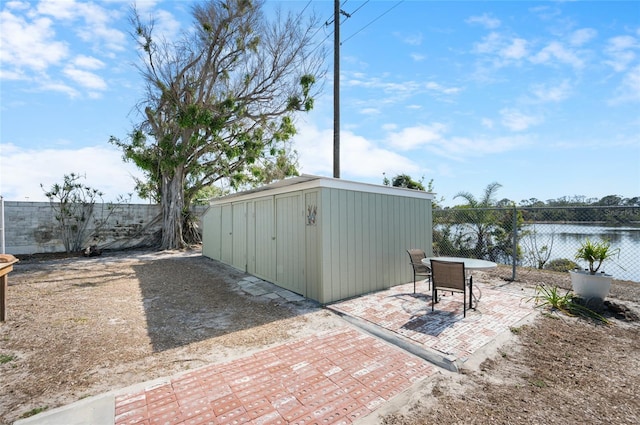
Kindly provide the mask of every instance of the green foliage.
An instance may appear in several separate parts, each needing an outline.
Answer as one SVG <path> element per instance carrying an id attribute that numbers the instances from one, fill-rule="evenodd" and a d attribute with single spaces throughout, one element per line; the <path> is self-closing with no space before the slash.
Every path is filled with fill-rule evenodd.
<path id="1" fill-rule="evenodd" d="M 517 335 L 521 334 L 523 328 L 521 327 L 510 327 L 509 329 L 513 334 Z"/>
<path id="2" fill-rule="evenodd" d="M 44 184 L 40 185 L 49 201 L 56 220 L 59 224 L 62 239 L 66 252 L 75 252 L 83 249 L 87 241 L 93 237 L 96 243 L 100 229 L 105 225 L 108 218 L 116 209 L 116 205 L 128 202 L 131 197 L 118 196 L 118 203 L 107 203 L 107 214 L 103 209 L 99 211 L 99 217 L 95 218 L 95 204 L 99 200 L 102 205 L 102 192 L 80 182 L 80 179 L 87 177 L 74 173 L 64 175 L 62 184 L 55 183 L 48 191 L 44 189 Z M 90 235 L 88 231 L 90 223 L 94 225 L 93 231 Z"/>
<path id="3" fill-rule="evenodd" d="M 640 210 L 620 207 L 640 207 L 640 197 L 624 198 L 617 195 L 609 195 L 599 199 L 587 199 L 583 197 L 564 197 L 543 202 L 535 198 L 520 201 L 520 205 L 526 207 L 533 207 L 537 209 L 525 211 L 524 219 L 528 222 L 534 221 L 555 222 L 583 222 L 587 223 L 594 222 L 604 223 L 611 225 L 640 221 Z"/>
<path id="4" fill-rule="evenodd" d="M 584 243 L 581 244 L 575 255 L 575 260 L 583 260 L 587 262 L 589 266 L 589 270 L 590 274 L 595 274 L 606 260 L 619 255 L 620 249 L 612 249 L 609 241 L 605 240 L 602 240 L 598 242 L 593 242 L 587 238 Z"/>
<path id="5" fill-rule="evenodd" d="M 45 411 L 48 409 L 48 406 L 43 406 L 45 407 L 38 407 L 24 413 L 20 416 L 20 419 L 22 419 L 30 417 L 36 415 Z"/>
<path id="6" fill-rule="evenodd" d="M 457 213 L 454 218 L 447 222 L 438 221 L 434 218 L 434 222 L 441 224 L 440 228 L 447 226 L 455 230 L 454 237 L 450 244 L 455 248 L 454 252 L 446 253 L 450 255 L 481 258 L 496 261 L 510 257 L 512 249 L 511 233 L 513 225 L 513 217 L 510 210 L 501 210 L 494 208 L 495 204 L 494 196 L 501 185 L 495 182 L 487 186 L 481 198 L 477 198 L 469 192 L 460 192 L 453 198 L 462 198 L 468 203 L 455 207 Z M 518 216 L 517 225 L 522 226 L 522 219 Z M 447 234 L 452 235 L 452 230 L 448 230 Z"/>
<path id="7" fill-rule="evenodd" d="M 606 318 L 594 311 L 579 303 L 571 291 L 567 291 L 562 295 L 557 286 L 550 287 L 544 284 L 536 286 L 536 294 L 530 299 L 534 301 L 536 307 L 545 308 L 552 311 L 556 310 L 561 312 L 568 316 L 578 316 L 608 324 L 609 322 Z"/>
<path id="8" fill-rule="evenodd" d="M 578 267 L 578 264 L 568 259 L 564 258 L 560 258 L 558 259 L 554 259 L 544 266 L 544 269 L 559 272 L 566 272 L 574 269 Z"/>
<path id="9" fill-rule="evenodd" d="M 0 364 L 5 364 L 10 362 L 16 359 L 16 357 L 17 356 L 0 353 Z"/>
<path id="10" fill-rule="evenodd" d="M 194 200 L 194 204 L 199 205 L 208 205 L 208 201 L 211 199 L 223 196 L 228 193 L 222 189 L 218 187 L 214 186 L 207 186 L 202 188 L 198 191 Z"/>
<path id="11" fill-rule="evenodd" d="M 185 242 L 179 234 L 181 225 L 175 223 L 176 214 L 166 215 L 173 210 L 187 211 L 203 189 L 223 180 L 233 188 L 267 181 L 275 175 L 296 175 L 295 159 L 289 157 L 284 145 L 296 132 L 293 120 L 296 112 L 312 110 L 317 92 L 316 81 L 321 81 L 324 52 L 315 45 L 315 26 L 322 23 L 313 19 L 304 25 L 295 14 L 278 14 L 270 21 L 261 10 L 262 3 L 242 0 L 197 3 L 193 9 L 195 37 L 160 43 L 154 41 L 152 23 L 144 24 L 135 10 L 132 19 L 141 56 L 139 69 L 146 83 L 147 93 L 140 103 L 141 119 L 125 141 L 112 136 L 110 142 L 121 148 L 125 160 L 135 163 L 144 173 L 144 179 L 136 181 L 136 189 L 141 197 L 173 206 L 163 210 L 163 248 L 180 248 Z"/>
<path id="12" fill-rule="evenodd" d="M 416 181 L 412 179 L 412 177 L 407 174 L 399 174 L 394 177 L 391 181 L 385 176 L 383 180 L 383 185 L 390 185 L 394 187 L 406 188 L 411 189 L 425 191 L 425 187 L 422 183 L 423 179 Z"/>
<path id="13" fill-rule="evenodd" d="M 44 185 L 41 183 L 41 187 L 45 192 L 45 196 L 48 198 L 56 220 L 60 226 L 62 239 L 66 252 L 72 252 L 81 250 L 86 237 L 86 231 L 93 213 L 94 205 L 97 199 L 102 199 L 103 193 L 98 190 L 82 184 L 79 180 L 84 177 L 78 174 L 72 173 L 68 175 L 64 175 L 62 184 L 55 183 L 48 191 L 44 189 Z"/>

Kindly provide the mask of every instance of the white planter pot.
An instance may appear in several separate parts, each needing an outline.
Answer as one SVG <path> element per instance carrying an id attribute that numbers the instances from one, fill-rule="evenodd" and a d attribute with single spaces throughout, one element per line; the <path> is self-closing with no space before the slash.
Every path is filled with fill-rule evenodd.
<path id="1" fill-rule="evenodd" d="M 569 271 L 571 278 L 573 292 L 579 297 L 588 301 L 596 299 L 602 301 L 606 298 L 609 293 L 613 277 L 604 273 L 590 274 L 589 272 L 581 271 Z"/>

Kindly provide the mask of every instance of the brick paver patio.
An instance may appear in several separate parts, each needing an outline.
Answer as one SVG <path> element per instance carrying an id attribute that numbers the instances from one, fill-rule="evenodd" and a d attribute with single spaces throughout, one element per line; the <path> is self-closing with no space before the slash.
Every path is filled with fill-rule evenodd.
<path id="1" fill-rule="evenodd" d="M 187 425 L 214 424 L 347 424 L 370 413 L 388 400 L 436 372 L 437 368 L 427 362 L 375 338 L 346 326 L 330 332 L 276 347 L 245 358 L 217 365 L 208 366 L 180 376 L 161 386 L 116 397 L 115 424 L 183 424 Z"/>
<path id="2" fill-rule="evenodd" d="M 435 311 L 431 312 L 431 296 L 426 282 L 420 282 L 414 295 L 413 284 L 395 286 L 388 290 L 329 305 L 329 309 L 360 319 L 398 335 L 402 336 L 424 348 L 434 350 L 452 359 L 464 362 L 467 358 L 500 334 L 507 331 L 534 311 L 534 303 L 526 301 L 531 297 L 531 293 L 515 292 L 511 287 L 506 290 L 490 288 L 480 283 L 474 286 L 474 294 L 477 299 L 477 309 L 467 311 L 466 318 L 463 318 L 462 294 L 457 293 L 453 295 L 440 291 L 441 299 L 435 307 Z"/>
<path id="3" fill-rule="evenodd" d="M 369 414 L 398 394 L 408 389 L 415 383 L 431 376 L 440 368 L 400 348 L 348 325 L 337 329 L 268 349 L 245 358 L 206 367 L 178 376 L 163 385 L 116 397 L 115 425 L 134 424 L 180 424 L 189 425 L 212 424 L 348 424 Z M 418 284 L 418 293 L 413 294 L 413 283 L 330 305 L 328 309 L 364 322 L 404 339 L 426 350 L 433 350 L 455 361 L 463 362 L 485 345 L 533 312 L 533 304 L 526 302 L 526 294 L 476 284 L 474 292 L 479 301 L 476 310 L 467 311 L 467 317 L 463 319 L 461 294 L 445 295 L 432 313 L 430 293 L 425 282 Z"/>

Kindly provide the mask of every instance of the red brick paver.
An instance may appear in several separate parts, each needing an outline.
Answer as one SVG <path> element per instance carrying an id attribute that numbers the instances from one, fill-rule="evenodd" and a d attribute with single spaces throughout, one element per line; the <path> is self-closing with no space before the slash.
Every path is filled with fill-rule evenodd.
<path id="1" fill-rule="evenodd" d="M 384 342 L 348 327 L 341 328 L 275 347 L 242 359 L 202 368 L 177 377 L 168 384 L 116 397 L 115 425 L 128 424 L 253 424 L 257 425 L 286 424 L 348 424 L 370 413 L 394 396 L 407 389 L 414 383 L 435 373 L 436 369 L 433 365 Z"/>
<path id="2" fill-rule="evenodd" d="M 527 302 L 531 295 L 522 293 L 518 294 L 510 290 L 495 289 L 474 281 L 474 293 L 478 299 L 476 310 L 468 310 L 465 318 L 463 318 L 462 294 L 452 294 L 440 291 L 441 299 L 432 313 L 431 294 L 426 283 L 421 281 L 417 288 L 417 292 L 413 294 L 413 283 L 393 287 L 387 290 L 330 305 L 329 309 L 366 321 L 395 334 L 401 335 L 417 345 L 442 353 L 456 360 L 465 360 L 500 334 L 508 330 L 534 311 L 533 302 Z"/>

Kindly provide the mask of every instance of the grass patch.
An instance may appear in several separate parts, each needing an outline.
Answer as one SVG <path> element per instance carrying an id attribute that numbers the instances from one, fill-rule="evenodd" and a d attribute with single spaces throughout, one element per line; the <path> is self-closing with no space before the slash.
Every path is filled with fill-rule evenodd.
<path id="1" fill-rule="evenodd" d="M 48 409 L 48 406 L 43 406 L 45 407 L 39 407 L 29 410 L 31 411 L 26 412 L 20 416 L 20 419 L 22 419 L 30 417 L 38 414 Z"/>
<path id="2" fill-rule="evenodd" d="M 534 386 L 539 388 L 543 388 L 547 387 L 547 385 L 545 381 L 541 379 L 535 379 L 530 381 L 530 384 Z"/>
<path id="3" fill-rule="evenodd" d="M 6 354 L 0 353 L 0 364 L 5 364 L 10 362 L 16 359 L 17 357 L 12 355 L 8 355 Z"/>
<path id="4" fill-rule="evenodd" d="M 609 324 L 609 322 L 605 317 L 583 305 L 578 303 L 574 295 L 570 290 L 563 294 L 561 294 L 557 286 L 550 287 L 543 284 L 536 286 L 536 294 L 530 299 L 534 301 L 536 307 L 545 308 L 552 311 L 556 310 L 573 317 L 577 316 L 601 322 L 605 324 Z"/>

